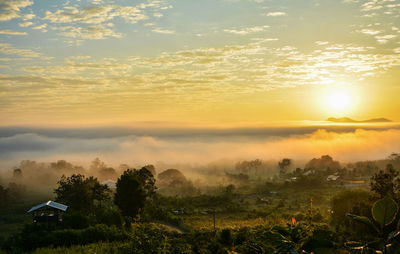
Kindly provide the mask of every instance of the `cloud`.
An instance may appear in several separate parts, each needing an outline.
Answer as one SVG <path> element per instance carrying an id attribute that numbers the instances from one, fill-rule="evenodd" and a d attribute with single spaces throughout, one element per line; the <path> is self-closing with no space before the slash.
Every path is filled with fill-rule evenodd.
<path id="1" fill-rule="evenodd" d="M 6 54 L 9 55 L 13 55 L 21 57 L 33 58 L 37 58 L 41 57 L 41 54 L 37 52 L 33 51 L 29 49 L 22 49 L 13 47 L 11 44 L 4 43 L 0 43 L 0 53 Z"/>
<path id="2" fill-rule="evenodd" d="M 0 21 L 6 21 L 11 20 L 15 18 L 17 18 L 21 16 L 21 9 L 31 5 L 33 5 L 33 1 L 29 0 L 0 0 Z"/>
<path id="3" fill-rule="evenodd" d="M 327 41 L 316 41 L 315 44 L 319 46 L 321 46 L 329 44 L 329 42 Z"/>
<path id="4" fill-rule="evenodd" d="M 121 33 L 117 33 L 115 32 L 111 29 L 102 25 L 92 25 L 85 27 L 65 26 L 54 28 L 53 29 L 61 31 L 63 31 L 59 34 L 62 35 L 66 37 L 86 39 L 90 39 L 95 40 L 108 38 L 112 37 L 117 38 L 121 38 L 122 34 Z"/>
<path id="5" fill-rule="evenodd" d="M 364 34 L 371 35 L 376 35 L 382 32 L 378 30 L 366 29 L 362 29 L 360 32 Z"/>
<path id="6" fill-rule="evenodd" d="M 227 33 L 230 33 L 240 35 L 247 35 L 249 34 L 261 32 L 266 30 L 266 29 L 270 27 L 267 25 L 263 25 L 265 26 L 260 26 L 248 27 L 236 29 L 224 29 L 223 31 Z"/>
<path id="7" fill-rule="evenodd" d="M 55 108 L 55 104 L 71 113 L 77 111 L 81 103 L 90 107 L 104 107 L 109 114 L 117 110 L 120 114 L 123 109 L 115 109 L 121 105 L 130 105 L 134 101 L 144 106 L 151 101 L 151 106 L 160 105 L 179 97 L 178 104 L 191 105 L 199 100 L 212 100 L 216 94 L 225 93 L 228 89 L 230 98 L 236 99 L 242 94 L 288 87 L 328 84 L 335 84 L 343 80 L 361 79 L 383 73 L 400 65 L 400 55 L 393 51 L 381 53 L 372 47 L 349 44 L 322 43 L 316 51 L 303 53 L 293 46 L 270 45 L 271 39 L 262 38 L 243 45 L 232 45 L 221 47 L 198 48 L 162 53 L 153 57 L 133 56 L 124 59 L 96 58 L 66 58 L 63 63 L 51 65 L 45 63 L 21 68 L 25 75 L 3 77 L 3 82 L 9 85 L 4 93 L 0 94 L 1 105 L 20 113 L 24 104 L 27 108 L 23 112 L 29 112 L 34 109 L 46 110 L 45 104 Z M 118 104 L 111 106 L 107 104 L 118 97 Z M 251 85 L 243 86 L 243 81 Z M 55 95 L 63 93 L 62 98 Z M 15 100 L 20 100 L 20 104 L 16 104 Z M 36 79 L 42 77 L 41 81 Z"/>
<path id="8" fill-rule="evenodd" d="M 0 34 L 15 35 L 27 35 L 27 34 L 26 32 L 22 32 L 7 30 L 0 30 Z"/>
<path id="9" fill-rule="evenodd" d="M 397 35 L 394 35 L 391 34 L 387 35 L 375 36 L 375 37 L 378 42 L 378 43 L 383 44 L 385 44 L 390 40 L 397 37 Z"/>
<path id="10" fill-rule="evenodd" d="M 156 28 L 151 30 L 153 31 L 151 32 L 162 34 L 175 34 L 175 31 L 161 28 Z"/>
<path id="11" fill-rule="evenodd" d="M 32 25 L 34 23 L 30 22 L 22 22 L 24 23 L 19 23 L 19 26 L 22 27 L 27 27 Z"/>
<path id="12" fill-rule="evenodd" d="M 288 14 L 284 12 L 270 12 L 266 14 L 266 16 L 275 17 L 285 16 Z"/>
<path id="13" fill-rule="evenodd" d="M 44 19 L 46 19 L 53 23 L 66 23 L 77 22 L 89 24 L 99 24 L 113 19 L 117 14 L 113 12 L 117 9 L 112 6 L 97 6 L 95 7 L 87 7 L 80 10 L 75 7 L 64 7 L 64 9 L 61 9 L 54 12 L 46 11 Z"/>
<path id="14" fill-rule="evenodd" d="M 135 24 L 141 21 L 148 20 L 150 12 L 155 17 L 160 17 L 164 14 L 160 13 L 173 7 L 162 0 L 152 0 L 145 3 L 137 4 L 133 6 L 109 5 L 97 6 L 103 2 L 101 1 L 94 1 L 95 6 L 80 8 L 73 6 L 66 6 L 62 9 L 59 9 L 55 11 L 46 11 L 44 19 L 53 24 L 59 24 L 52 29 L 64 31 L 60 35 L 71 38 L 92 39 L 121 38 L 122 34 L 114 31 L 111 27 L 114 27 L 113 21 L 119 18 L 130 24 Z M 173 33 L 171 30 L 156 29 L 156 32 L 167 34 Z"/>
<path id="15" fill-rule="evenodd" d="M 46 27 L 47 29 L 47 25 L 45 22 L 44 24 L 32 27 L 32 29 L 39 30 L 41 30 L 43 32 L 47 32 Z"/>
<path id="16" fill-rule="evenodd" d="M 22 16 L 22 18 L 24 21 L 31 20 L 36 17 L 36 15 L 32 13 L 28 13 L 30 14 L 26 14 Z"/>

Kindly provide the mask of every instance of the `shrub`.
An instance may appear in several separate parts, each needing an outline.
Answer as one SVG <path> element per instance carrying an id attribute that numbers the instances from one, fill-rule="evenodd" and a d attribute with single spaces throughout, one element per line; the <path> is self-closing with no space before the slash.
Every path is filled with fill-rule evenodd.
<path id="1" fill-rule="evenodd" d="M 220 238 L 220 242 L 225 245 L 229 246 L 231 245 L 233 240 L 232 238 L 232 234 L 230 229 L 224 229 L 221 231 Z"/>
<path id="2" fill-rule="evenodd" d="M 349 213 L 362 216 L 366 216 L 371 218 L 371 209 L 372 205 L 371 196 L 370 192 L 365 191 L 361 190 L 346 190 L 339 193 L 333 197 L 331 201 L 332 211 L 332 224 L 336 226 L 337 228 L 342 227 L 348 232 L 360 230 L 360 233 L 362 233 L 363 227 L 359 225 L 355 225 L 345 214 Z"/>
<path id="3" fill-rule="evenodd" d="M 87 228 L 78 230 L 76 229 L 66 229 L 50 231 L 41 225 L 26 225 L 19 236 L 19 240 L 15 245 L 21 246 L 26 252 L 40 247 L 52 246 L 56 247 L 61 246 L 68 246 L 80 244 L 87 244 L 102 241 L 121 241 L 129 238 L 126 232 L 121 230 L 114 226 L 110 227 L 103 224 L 99 224 L 94 226 L 90 226 Z"/>
<path id="4" fill-rule="evenodd" d="M 65 228 L 78 229 L 83 229 L 89 227 L 90 222 L 89 221 L 89 217 L 82 212 L 76 211 L 70 211 L 67 213 L 65 213 L 63 220 L 63 225 Z"/>
<path id="5" fill-rule="evenodd" d="M 121 214 L 121 213 L 117 207 L 102 207 L 96 211 L 96 222 L 100 224 L 104 224 L 110 226 L 114 225 L 118 227 L 122 227 L 124 219 L 123 218 Z"/>

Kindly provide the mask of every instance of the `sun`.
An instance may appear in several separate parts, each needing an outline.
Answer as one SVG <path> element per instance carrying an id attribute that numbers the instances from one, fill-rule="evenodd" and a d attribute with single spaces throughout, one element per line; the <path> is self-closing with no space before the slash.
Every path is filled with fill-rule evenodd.
<path id="1" fill-rule="evenodd" d="M 331 93 L 329 97 L 329 106 L 334 110 L 338 111 L 342 111 L 348 109 L 351 103 L 351 99 L 349 94 L 347 92 L 341 91 L 335 91 Z"/>
<path id="2" fill-rule="evenodd" d="M 331 113 L 338 114 L 349 114 L 352 109 L 354 102 L 354 97 L 350 89 L 347 89 L 342 87 L 338 88 L 339 87 L 335 87 L 330 89 L 329 88 L 326 99 L 325 104 L 327 104 L 327 107 Z"/>

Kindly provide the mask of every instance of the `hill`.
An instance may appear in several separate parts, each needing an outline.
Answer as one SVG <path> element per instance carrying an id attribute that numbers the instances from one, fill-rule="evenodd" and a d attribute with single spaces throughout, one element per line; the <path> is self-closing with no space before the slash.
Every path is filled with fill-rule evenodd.
<path id="1" fill-rule="evenodd" d="M 330 122 L 341 123 L 377 123 L 388 122 L 392 122 L 391 120 L 384 118 L 377 118 L 365 120 L 358 121 L 347 117 L 337 118 L 331 117 L 326 120 Z"/>

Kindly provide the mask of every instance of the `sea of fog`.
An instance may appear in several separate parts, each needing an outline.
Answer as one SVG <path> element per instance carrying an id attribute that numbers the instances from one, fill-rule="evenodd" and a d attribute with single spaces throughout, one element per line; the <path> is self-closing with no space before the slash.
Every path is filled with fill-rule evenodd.
<path id="1" fill-rule="evenodd" d="M 400 152 L 400 124 L 380 125 L 326 125 L 316 124 L 303 126 L 228 128 L 160 128 L 150 127 L 146 128 L 110 127 L 75 128 L 0 127 L 0 170 L 6 170 L 18 165 L 19 161 L 26 159 L 47 162 L 63 159 L 85 166 L 94 158 L 99 157 L 110 165 L 118 165 L 124 162 L 131 165 L 150 164 L 158 162 L 172 163 L 203 164 L 222 159 L 239 160 L 259 158 L 264 160 L 279 159 L 286 157 L 302 160 L 306 160 L 328 154 L 341 161 L 371 160 L 384 158 L 392 152 Z"/>

